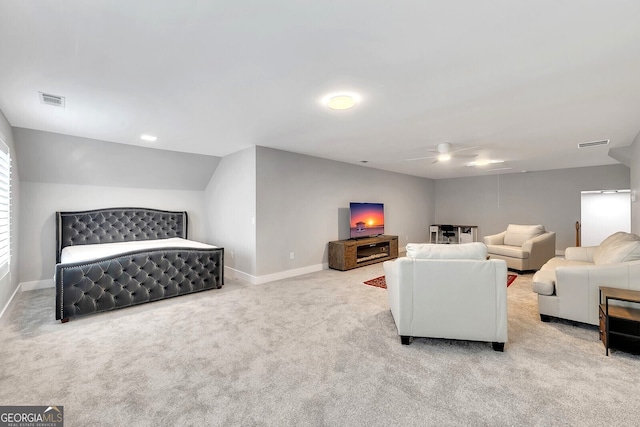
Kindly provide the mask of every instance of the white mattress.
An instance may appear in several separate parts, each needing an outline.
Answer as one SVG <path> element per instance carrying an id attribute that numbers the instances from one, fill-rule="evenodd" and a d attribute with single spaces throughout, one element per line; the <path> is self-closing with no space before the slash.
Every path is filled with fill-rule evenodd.
<path id="1" fill-rule="evenodd" d="M 150 249 L 157 249 L 173 247 L 199 249 L 212 249 L 217 247 L 215 246 L 180 238 L 170 238 L 166 239 L 112 243 L 69 246 L 62 249 L 61 256 L 61 263 L 71 263 L 95 260 L 99 258 L 108 257 L 132 251 Z"/>

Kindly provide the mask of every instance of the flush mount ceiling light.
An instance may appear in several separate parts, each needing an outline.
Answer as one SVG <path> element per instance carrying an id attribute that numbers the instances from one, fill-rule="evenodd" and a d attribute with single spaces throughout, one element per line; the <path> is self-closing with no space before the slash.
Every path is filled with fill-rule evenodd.
<path id="1" fill-rule="evenodd" d="M 326 96 L 322 98 L 322 104 L 332 109 L 337 110 L 342 110 L 349 109 L 355 106 L 361 99 L 359 95 L 352 93 L 334 93 Z"/>
<path id="2" fill-rule="evenodd" d="M 484 160 L 479 160 L 468 163 L 467 166 L 471 167 L 486 166 L 491 164 L 495 164 L 504 163 L 504 160 L 494 160 L 486 159 Z"/>
<path id="3" fill-rule="evenodd" d="M 145 141 L 153 142 L 157 140 L 157 137 L 155 136 L 144 134 L 140 136 L 140 140 L 141 139 Z"/>
<path id="4" fill-rule="evenodd" d="M 441 154 L 437 157 L 438 161 L 449 161 L 451 159 L 451 155 L 447 153 L 443 154 Z"/>

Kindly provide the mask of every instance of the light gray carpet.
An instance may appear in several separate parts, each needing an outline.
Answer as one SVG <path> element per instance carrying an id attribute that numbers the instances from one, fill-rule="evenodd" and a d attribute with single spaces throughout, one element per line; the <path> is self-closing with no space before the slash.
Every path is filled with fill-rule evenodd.
<path id="1" fill-rule="evenodd" d="M 76 319 L 64 325 L 54 321 L 54 289 L 21 292 L 0 323 L 0 405 L 64 405 L 66 426 L 134 425 L 139 426 L 225 425 L 316 426 L 464 425 L 617 426 L 637 425 L 640 415 L 640 357 L 617 351 L 607 358 L 595 327 L 563 321 L 543 323 L 539 320 L 535 296 L 530 289 L 530 275 L 519 277 L 508 289 L 509 317 L 509 340 L 503 353 L 492 351 L 491 344 L 418 338 L 409 346 L 401 346 L 386 300 L 386 290 L 361 283 L 383 274 L 380 263 L 348 272 L 326 271 L 256 286 L 227 279 L 225 288 Z"/>

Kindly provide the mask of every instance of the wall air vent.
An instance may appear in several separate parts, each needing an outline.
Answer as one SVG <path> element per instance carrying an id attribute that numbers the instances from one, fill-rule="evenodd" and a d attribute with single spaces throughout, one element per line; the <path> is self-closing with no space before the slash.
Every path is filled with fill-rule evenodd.
<path id="1" fill-rule="evenodd" d="M 61 96 L 54 95 L 48 94 L 41 92 L 39 92 L 39 95 L 41 103 L 44 104 L 58 107 L 65 108 L 65 98 Z"/>
<path id="2" fill-rule="evenodd" d="M 578 148 L 586 148 L 591 147 L 604 145 L 608 145 L 610 141 L 610 140 L 606 139 L 608 140 L 604 140 L 594 141 L 590 142 L 578 143 Z"/>

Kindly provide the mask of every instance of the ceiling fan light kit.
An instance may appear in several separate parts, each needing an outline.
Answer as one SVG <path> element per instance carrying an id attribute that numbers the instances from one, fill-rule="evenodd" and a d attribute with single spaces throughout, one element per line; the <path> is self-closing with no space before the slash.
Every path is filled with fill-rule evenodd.
<path id="1" fill-rule="evenodd" d="M 469 167 L 481 167 L 489 165 L 494 164 L 504 163 L 504 160 L 500 160 L 482 159 L 484 160 L 479 160 L 471 162 L 466 165 Z"/>
<path id="2" fill-rule="evenodd" d="M 447 154 L 449 153 L 451 148 L 451 144 L 446 142 L 445 143 L 441 143 L 437 145 L 437 151 L 442 154 Z"/>
<path id="3" fill-rule="evenodd" d="M 474 158 L 478 156 L 477 154 L 457 154 L 460 152 L 473 149 L 480 148 L 477 146 L 467 147 L 451 150 L 453 144 L 446 142 L 437 144 L 435 149 L 427 150 L 432 152 L 437 153 L 436 155 L 405 159 L 405 161 L 413 161 L 430 159 L 434 159 L 432 164 L 451 160 L 453 158 Z"/>

